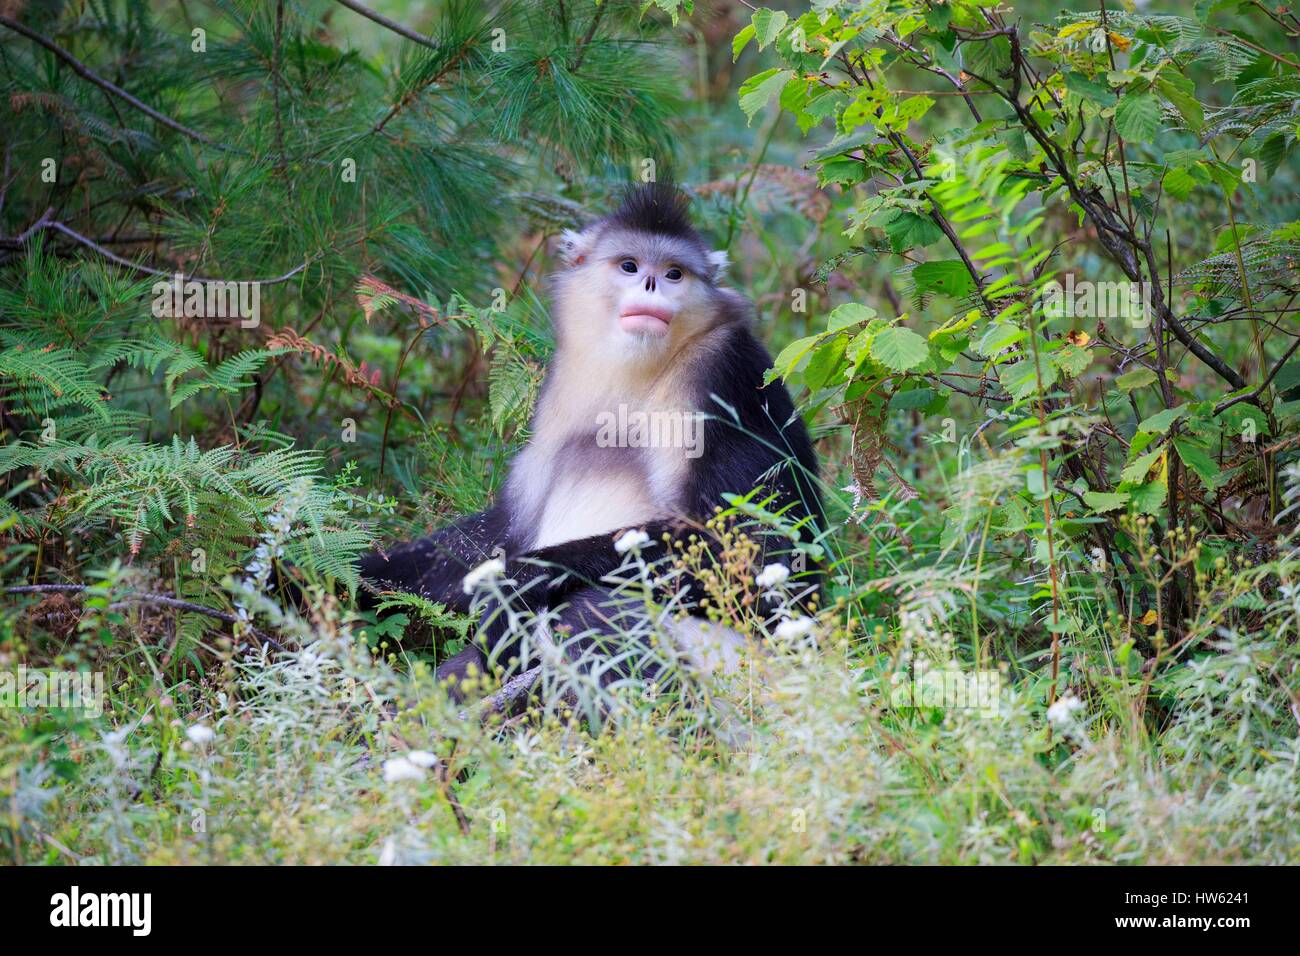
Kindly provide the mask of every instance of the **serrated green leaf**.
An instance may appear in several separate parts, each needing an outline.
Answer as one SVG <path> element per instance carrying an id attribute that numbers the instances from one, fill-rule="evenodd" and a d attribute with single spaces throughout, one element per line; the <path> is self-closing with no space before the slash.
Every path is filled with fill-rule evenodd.
<path id="1" fill-rule="evenodd" d="M 1163 457 L 1165 453 L 1162 449 L 1157 449 L 1139 457 L 1125 466 L 1121 473 L 1121 480 L 1125 482 L 1140 483 L 1144 482 L 1148 474 L 1157 461 Z"/>
<path id="2" fill-rule="evenodd" d="M 1172 197 L 1181 201 L 1187 199 L 1197 184 L 1196 178 L 1184 168 L 1176 168 L 1168 171 L 1165 175 L 1163 181 L 1163 188 Z"/>
<path id="3" fill-rule="evenodd" d="M 1199 133 L 1204 125 L 1204 109 L 1196 97 L 1194 84 L 1187 78 L 1171 71 L 1162 76 L 1157 82 L 1157 88 L 1178 111 L 1193 133 Z"/>
<path id="4" fill-rule="evenodd" d="M 977 347 L 979 354 L 987 358 L 993 357 L 1002 351 L 1023 340 L 1027 337 L 1028 333 L 1024 330 L 1008 323 L 992 323 L 986 330 Z"/>
<path id="5" fill-rule="evenodd" d="M 911 410 L 926 407 L 935 398 L 937 393 L 935 389 L 927 387 L 921 387 L 903 391 L 895 392 L 889 403 L 890 410 Z"/>
<path id="6" fill-rule="evenodd" d="M 869 306 L 857 303 L 845 303 L 835 308 L 828 317 L 827 332 L 836 332 L 857 325 L 876 317 L 876 311 Z"/>
<path id="7" fill-rule="evenodd" d="M 1139 388 L 1154 384 L 1158 379 L 1155 373 L 1151 370 L 1143 367 L 1121 375 L 1115 381 L 1116 387 L 1125 392 L 1131 392 Z"/>
<path id="8" fill-rule="evenodd" d="M 770 69 L 747 79 L 739 91 L 739 105 L 751 123 L 754 115 L 768 104 L 772 97 L 778 95 L 780 91 L 793 76 L 793 70 Z"/>
<path id="9" fill-rule="evenodd" d="M 1073 345 L 1065 345 L 1051 353 L 1051 361 L 1070 377 L 1076 377 L 1086 370 L 1092 360 L 1092 350 Z"/>
<path id="10" fill-rule="evenodd" d="M 1158 98 L 1150 92 L 1126 94 L 1119 102 L 1115 109 L 1115 120 L 1117 131 L 1125 140 L 1135 143 L 1150 143 L 1159 131 L 1161 119 L 1161 107 Z"/>
<path id="11" fill-rule="evenodd" d="M 964 264 L 958 260 L 938 260 L 920 264 L 912 271 L 912 278 L 918 293 L 936 292 L 953 297 L 962 297 L 973 291 L 974 285 L 970 275 Z"/>
<path id="12" fill-rule="evenodd" d="M 788 14 L 783 11 L 774 11 L 765 8 L 761 8 L 753 13 L 751 20 L 760 52 L 774 42 L 786 25 L 789 19 Z"/>
<path id="13" fill-rule="evenodd" d="M 773 369 L 769 371 L 769 381 L 776 376 L 787 377 L 792 373 L 797 365 L 816 345 L 825 336 L 821 333 L 795 340 L 782 349 L 774 361 Z"/>
<path id="14" fill-rule="evenodd" d="M 888 368 L 896 372 L 905 372 L 922 364 L 929 356 L 928 345 L 923 337 L 909 329 L 899 326 L 893 326 L 879 331 L 872 342 L 870 353 L 872 357 Z"/>
<path id="15" fill-rule="evenodd" d="M 1076 72 L 1070 72 L 1063 75 L 1063 80 L 1067 90 L 1085 99 L 1104 107 L 1115 105 L 1117 95 L 1107 87 Z"/>
<path id="16" fill-rule="evenodd" d="M 1141 421 L 1138 427 L 1138 431 L 1154 434 L 1165 434 L 1173 423 L 1187 413 L 1187 406 L 1178 406 L 1165 409 Z"/>
<path id="17" fill-rule="evenodd" d="M 1035 363 L 1032 357 L 1018 362 L 998 367 L 998 379 L 1014 399 L 1021 400 L 1037 393 L 1039 375 L 1035 370 Z M 1042 362 L 1040 367 L 1043 390 L 1045 394 L 1058 379 L 1058 369 L 1050 363 Z"/>
<path id="18" fill-rule="evenodd" d="M 1158 513 L 1164 504 L 1168 491 L 1166 478 L 1163 472 L 1151 481 L 1130 490 L 1130 502 L 1140 513 L 1154 515 Z"/>
<path id="19" fill-rule="evenodd" d="M 903 212 L 884 226 L 894 252 L 899 253 L 915 248 L 921 248 L 937 242 L 944 235 L 939 227 L 928 217 L 909 212 Z"/>
<path id="20" fill-rule="evenodd" d="M 1213 491 L 1223 479 L 1223 473 L 1212 457 L 1207 447 L 1184 436 L 1178 436 L 1172 441 L 1182 462 L 1200 478 L 1208 490 Z"/>
<path id="21" fill-rule="evenodd" d="M 1130 494 L 1126 492 L 1101 492 L 1089 491 L 1084 493 L 1083 497 L 1088 506 L 1098 513 L 1104 513 L 1124 506 L 1130 500 Z"/>
<path id="22" fill-rule="evenodd" d="M 826 339 L 812 352 L 804 372 L 804 383 L 812 391 L 834 383 L 831 380 L 832 375 L 840 366 L 849 340 L 847 336 L 840 335 Z"/>

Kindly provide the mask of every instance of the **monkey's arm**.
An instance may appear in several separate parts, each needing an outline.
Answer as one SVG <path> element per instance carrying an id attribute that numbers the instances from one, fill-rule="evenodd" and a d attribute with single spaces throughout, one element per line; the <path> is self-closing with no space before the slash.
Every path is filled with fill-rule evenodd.
<path id="1" fill-rule="evenodd" d="M 617 551 L 614 544 L 621 532 L 600 534 L 538 549 L 516 558 L 508 567 L 508 574 L 517 580 L 529 581 L 545 574 L 551 581 L 547 594 L 551 603 L 582 587 L 599 585 L 604 577 L 612 573 L 627 559 L 627 555 Z M 644 531 L 650 539 L 639 551 L 647 562 L 658 560 L 669 552 L 662 537 L 678 538 L 689 526 L 685 522 L 664 520 L 636 526 L 628 529 Z"/>
<path id="2" fill-rule="evenodd" d="M 425 538 L 395 547 L 385 552 L 377 551 L 363 557 L 359 565 L 360 574 L 374 590 L 401 590 L 417 594 L 461 613 L 470 613 L 471 596 L 464 593 L 463 578 L 471 570 L 490 558 L 503 556 L 507 530 L 507 518 L 500 508 L 494 508 L 465 517 Z M 363 606 L 374 606 L 373 594 L 363 589 L 360 599 Z"/>

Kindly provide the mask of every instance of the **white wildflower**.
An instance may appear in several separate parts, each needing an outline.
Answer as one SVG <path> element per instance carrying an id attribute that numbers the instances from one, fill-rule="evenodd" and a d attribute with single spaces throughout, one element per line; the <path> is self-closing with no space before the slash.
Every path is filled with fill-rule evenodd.
<path id="1" fill-rule="evenodd" d="M 193 743 L 198 746 L 205 746 L 213 741 L 215 737 L 215 733 L 211 728 L 201 724 L 196 724 L 187 728 L 185 732 L 187 738 Z"/>
<path id="2" fill-rule="evenodd" d="M 763 569 L 755 578 L 755 583 L 762 588 L 772 588 L 781 585 L 789 578 L 790 572 L 785 565 L 777 563 L 766 565 Z"/>
<path id="3" fill-rule="evenodd" d="M 1083 708 L 1083 703 L 1078 698 L 1071 695 L 1062 697 L 1056 700 L 1047 710 L 1047 717 L 1050 723 L 1055 726 L 1061 726 L 1073 722 L 1075 713 Z"/>
<path id="4" fill-rule="evenodd" d="M 814 629 L 816 621 L 807 617 L 797 617 L 782 621 L 776 628 L 775 637 L 779 640 L 796 640 L 809 634 Z"/>
<path id="5" fill-rule="evenodd" d="M 463 589 L 466 594 L 473 594 L 481 584 L 504 573 L 505 569 L 504 563 L 501 559 L 493 558 L 479 565 L 466 574 L 463 580 Z"/>
<path id="6" fill-rule="evenodd" d="M 410 751 L 405 757 L 409 762 L 420 768 L 430 768 L 436 765 L 438 760 L 437 756 L 430 752 L 422 750 Z"/>
<path id="7" fill-rule="evenodd" d="M 621 554 L 634 550 L 638 550 L 651 541 L 648 534 L 641 530 L 628 530 L 617 539 L 614 546 L 616 551 Z"/>
<path id="8" fill-rule="evenodd" d="M 425 776 L 425 771 L 410 760 L 405 757 L 397 757 L 386 760 L 383 765 L 383 776 L 386 783 L 421 780 Z"/>

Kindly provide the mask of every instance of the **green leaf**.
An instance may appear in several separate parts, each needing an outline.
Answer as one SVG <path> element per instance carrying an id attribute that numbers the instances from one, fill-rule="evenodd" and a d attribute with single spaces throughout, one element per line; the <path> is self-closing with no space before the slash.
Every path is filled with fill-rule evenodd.
<path id="1" fill-rule="evenodd" d="M 815 335 L 804 337 L 791 342 L 779 353 L 774 362 L 773 369 L 769 371 L 767 380 L 771 381 L 775 376 L 788 377 L 799 363 L 816 345 L 825 335 L 820 333 Z"/>
<path id="2" fill-rule="evenodd" d="M 896 253 L 901 253 L 910 249 L 924 247 L 938 241 L 944 235 L 939 227 L 928 217 L 909 212 L 903 212 L 885 226 L 885 231 L 890 240 L 892 250 Z"/>
<path id="3" fill-rule="evenodd" d="M 1028 469 L 1026 473 L 1026 480 L 1027 490 L 1031 497 L 1040 501 L 1048 496 L 1051 492 L 1050 483 L 1045 481 L 1042 469 L 1038 465 Z"/>
<path id="4" fill-rule="evenodd" d="M 1138 430 L 1144 432 L 1152 434 L 1165 434 L 1173 423 L 1187 413 L 1187 406 L 1178 406 L 1165 409 L 1143 420 L 1138 426 Z"/>
<path id="5" fill-rule="evenodd" d="M 835 308 L 828 317 L 827 332 L 836 332 L 862 323 L 876 317 L 876 311 L 869 306 L 857 303 L 845 303 Z"/>
<path id="6" fill-rule="evenodd" d="M 1195 88 L 1191 80 L 1177 73 L 1168 72 L 1157 81 L 1157 87 L 1177 110 L 1193 133 L 1199 133 L 1204 125 L 1204 109 L 1195 96 Z"/>
<path id="7" fill-rule="evenodd" d="M 1160 128 L 1161 108 L 1158 98 L 1150 92 L 1128 93 L 1121 99 L 1115 110 L 1115 121 L 1117 130 L 1125 140 L 1135 143 L 1146 143 L 1152 141 Z"/>
<path id="8" fill-rule="evenodd" d="M 978 353 L 987 358 L 992 358 L 1000 352 L 1025 339 L 1028 334 L 1025 330 L 1008 323 L 993 323 L 988 326 L 977 347 Z"/>
<path id="9" fill-rule="evenodd" d="M 1197 180 L 1186 168 L 1176 168 L 1168 171 L 1165 175 L 1163 181 L 1163 189 L 1174 198 L 1180 201 L 1187 199 L 1197 184 Z"/>
<path id="10" fill-rule="evenodd" d="M 946 5 L 931 5 L 925 14 L 926 23 L 933 30 L 939 33 L 947 31 L 952 19 L 952 11 L 950 7 Z"/>
<path id="11" fill-rule="evenodd" d="M 1114 493 L 1089 491 L 1084 493 L 1083 497 L 1088 506 L 1098 513 L 1102 513 L 1114 510 L 1123 506 L 1129 501 L 1131 495 L 1127 492 L 1118 492 Z"/>
<path id="12" fill-rule="evenodd" d="M 935 389 L 927 387 L 921 387 L 903 391 L 895 392 L 888 403 L 891 410 L 911 410 L 925 407 L 934 399 L 937 393 Z"/>
<path id="13" fill-rule="evenodd" d="M 1076 72 L 1070 72 L 1063 75 L 1063 80 L 1067 90 L 1085 99 L 1105 107 L 1113 106 L 1116 101 L 1116 94 L 1107 87 Z"/>
<path id="14" fill-rule="evenodd" d="M 755 114 L 767 105 L 773 96 L 777 95 L 784 86 L 794 75 L 792 70 L 771 69 L 750 77 L 739 89 L 739 105 L 751 123 Z"/>
<path id="15" fill-rule="evenodd" d="M 1076 377 L 1086 370 L 1092 359 L 1092 350 L 1074 345 L 1065 345 L 1055 351 L 1051 354 L 1051 361 L 1070 377 Z"/>
<path id="16" fill-rule="evenodd" d="M 1174 437 L 1173 443 L 1181 461 L 1199 477 L 1208 490 L 1213 491 L 1223 479 L 1222 471 L 1211 456 L 1207 447 L 1184 436 Z"/>
<path id="17" fill-rule="evenodd" d="M 1119 376 L 1115 381 L 1116 387 L 1125 392 L 1131 392 L 1139 388 L 1154 384 L 1158 379 L 1156 375 L 1152 370 L 1142 367 Z"/>
<path id="18" fill-rule="evenodd" d="M 1261 146 L 1259 152 L 1259 159 L 1270 176 L 1276 173 L 1282 161 L 1294 146 L 1294 140 L 1288 146 L 1288 137 L 1282 133 L 1274 133 L 1267 138 Z"/>
<path id="19" fill-rule="evenodd" d="M 827 159 L 819 164 L 819 186 L 823 187 L 833 184 L 852 186 L 864 181 L 868 173 L 868 167 L 858 159 L 847 156 L 838 156 Z"/>
<path id="20" fill-rule="evenodd" d="M 1144 482 L 1153 465 L 1165 455 L 1163 449 L 1156 450 L 1143 455 L 1128 464 L 1121 472 L 1121 480 L 1125 482 L 1140 483 Z"/>
<path id="21" fill-rule="evenodd" d="M 938 260 L 920 264 L 912 271 L 912 278 L 918 293 L 935 292 L 954 297 L 961 297 L 970 293 L 974 288 L 973 281 L 964 264 L 958 260 Z"/>
<path id="22" fill-rule="evenodd" d="M 896 372 L 905 372 L 923 363 L 929 356 L 927 342 L 923 337 L 907 328 L 896 326 L 879 331 L 872 342 L 870 353 L 872 357 L 888 368 Z"/>
<path id="23" fill-rule="evenodd" d="M 758 44 L 758 49 L 761 51 L 774 42 L 786 25 L 789 18 L 786 12 L 761 8 L 752 14 L 752 24 Z"/>
<path id="24" fill-rule="evenodd" d="M 1035 361 L 1030 358 L 1012 364 L 1000 366 L 998 370 L 998 377 L 1003 386 L 1014 399 L 1021 400 L 1035 394 L 1038 389 L 1038 376 L 1035 371 Z M 1058 380 L 1058 370 L 1054 365 L 1044 362 L 1041 366 L 1042 389 L 1045 393 Z"/>
<path id="25" fill-rule="evenodd" d="M 1131 503 L 1140 513 L 1154 515 L 1158 513 L 1163 505 L 1167 496 L 1167 482 L 1163 473 L 1149 482 L 1134 488 L 1129 492 Z"/>
<path id="26" fill-rule="evenodd" d="M 804 372 L 804 382 L 809 389 L 814 391 L 831 383 L 831 377 L 841 365 L 849 338 L 841 335 L 830 338 L 819 345 L 810 358 Z"/>
<path id="27" fill-rule="evenodd" d="M 748 44 L 750 40 L 754 38 L 756 33 L 755 28 L 752 23 L 739 30 L 732 43 L 733 63 L 737 60 L 740 54 Z"/>

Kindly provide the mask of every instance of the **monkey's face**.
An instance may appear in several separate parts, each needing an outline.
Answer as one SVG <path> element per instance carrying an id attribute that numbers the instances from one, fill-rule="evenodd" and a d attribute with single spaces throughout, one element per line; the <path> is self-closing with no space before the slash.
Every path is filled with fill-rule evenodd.
<path id="1" fill-rule="evenodd" d="M 693 243 L 669 236 L 609 228 L 595 235 L 573 236 L 574 247 L 567 256 L 570 268 L 557 285 L 557 316 L 562 336 L 584 335 L 604 342 L 606 355 L 648 359 L 674 350 L 675 345 L 710 327 L 715 322 L 717 290 L 713 280 L 723 264 L 721 257 Z"/>

